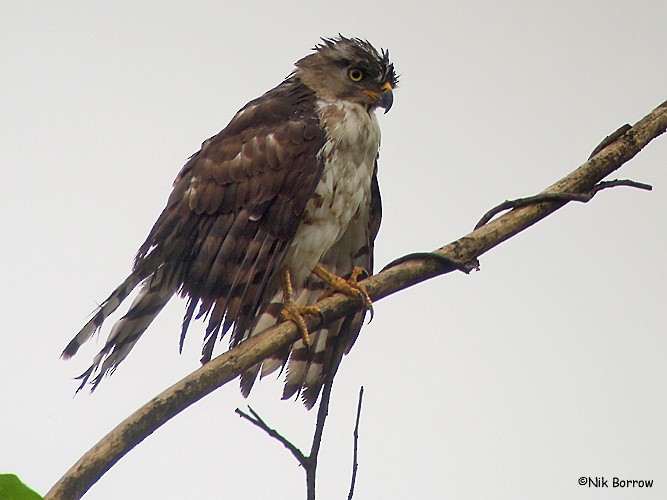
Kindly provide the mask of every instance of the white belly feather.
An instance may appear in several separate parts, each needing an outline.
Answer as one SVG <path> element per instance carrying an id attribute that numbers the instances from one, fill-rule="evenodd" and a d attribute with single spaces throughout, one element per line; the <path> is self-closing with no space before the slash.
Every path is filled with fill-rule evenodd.
<path id="1" fill-rule="evenodd" d="M 313 196 L 309 200 L 286 260 L 295 286 L 299 287 L 325 253 L 338 241 L 361 206 L 369 203 L 371 181 L 380 141 L 380 129 L 374 112 L 369 113 L 361 106 L 347 102 L 335 102 L 321 103 L 318 108 L 321 122 L 327 129 L 327 141 L 319 154 L 325 163 L 322 176 Z"/>

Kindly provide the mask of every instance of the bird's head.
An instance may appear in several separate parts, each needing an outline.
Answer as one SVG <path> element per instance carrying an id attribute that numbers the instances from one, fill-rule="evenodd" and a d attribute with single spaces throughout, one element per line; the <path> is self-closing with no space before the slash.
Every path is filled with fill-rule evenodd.
<path id="1" fill-rule="evenodd" d="M 389 61 L 389 52 L 384 50 L 378 52 L 369 42 L 356 38 L 347 38 L 340 35 L 336 38 L 324 39 L 315 47 L 313 53 L 297 61 L 294 75 L 314 91 L 318 97 L 329 100 L 342 99 L 364 105 L 369 111 L 381 106 L 387 113 L 393 104 L 392 90 L 397 86 L 398 81 L 393 65 Z"/>

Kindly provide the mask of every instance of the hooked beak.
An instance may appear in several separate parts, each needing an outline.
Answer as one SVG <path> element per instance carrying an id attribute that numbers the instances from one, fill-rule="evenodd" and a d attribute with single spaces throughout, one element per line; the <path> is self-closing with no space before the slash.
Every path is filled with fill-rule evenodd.
<path id="1" fill-rule="evenodd" d="M 369 90 L 362 90 L 361 92 L 371 97 L 376 105 L 384 109 L 385 110 L 385 114 L 389 111 L 393 104 L 393 95 L 391 83 L 387 82 L 380 87 L 380 93 Z"/>
<path id="2" fill-rule="evenodd" d="M 386 82 L 381 88 L 381 92 L 379 95 L 377 103 L 380 108 L 381 106 L 384 110 L 385 115 L 391 108 L 393 104 L 393 96 L 392 87 L 390 83 Z"/>

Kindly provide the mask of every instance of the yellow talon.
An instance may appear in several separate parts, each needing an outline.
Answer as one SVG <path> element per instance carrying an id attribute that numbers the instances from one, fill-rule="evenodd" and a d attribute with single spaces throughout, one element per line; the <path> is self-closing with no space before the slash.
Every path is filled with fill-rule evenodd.
<path id="1" fill-rule="evenodd" d="M 322 315 L 321 310 L 315 306 L 302 306 L 295 302 L 293 298 L 294 293 L 290 273 L 288 269 L 284 269 L 281 276 L 283 291 L 283 308 L 281 312 L 281 318 L 295 323 L 302 336 L 303 343 L 307 348 L 311 345 L 308 328 L 303 315 L 307 314 Z"/>
<path id="2" fill-rule="evenodd" d="M 321 311 L 316 306 L 299 306 L 296 302 L 292 301 L 283 304 L 283 309 L 281 312 L 281 316 L 284 320 L 288 320 L 295 323 L 302 336 L 303 343 L 306 347 L 310 347 L 311 344 L 307 325 L 303 316 L 305 314 L 321 314 Z"/>
<path id="3" fill-rule="evenodd" d="M 364 285 L 358 283 L 358 277 L 365 272 L 360 266 L 355 266 L 347 280 L 336 275 L 328 271 L 322 266 L 318 264 L 313 270 L 313 273 L 317 275 L 320 279 L 329 285 L 329 289 L 322 294 L 321 298 L 325 298 L 332 295 L 335 292 L 339 292 L 351 297 L 360 297 L 367 309 L 372 309 L 372 301 Z"/>
<path id="4" fill-rule="evenodd" d="M 372 301 L 364 285 L 358 283 L 358 277 L 365 273 L 361 267 L 355 266 L 350 275 L 349 279 L 342 278 L 328 271 L 322 266 L 318 264 L 313 270 L 314 274 L 329 285 L 329 289 L 323 292 L 319 299 L 326 298 L 337 292 L 356 298 L 361 298 L 366 309 L 370 309 L 372 314 Z M 311 343 L 308 328 L 304 318 L 304 314 L 322 315 L 321 309 L 316 306 L 303 306 L 294 301 L 294 292 L 289 269 L 285 268 L 281 274 L 283 294 L 283 308 L 280 315 L 283 320 L 294 322 L 301 334 L 304 345 L 310 347 Z"/>

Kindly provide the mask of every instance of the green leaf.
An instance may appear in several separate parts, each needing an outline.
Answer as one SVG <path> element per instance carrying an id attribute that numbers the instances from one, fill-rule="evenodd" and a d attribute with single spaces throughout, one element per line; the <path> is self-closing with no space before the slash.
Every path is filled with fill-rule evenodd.
<path id="1" fill-rule="evenodd" d="M 0 500 L 40 500 L 44 498 L 23 483 L 20 480 L 15 474 L 0 474 Z"/>

